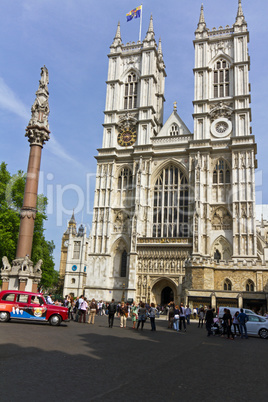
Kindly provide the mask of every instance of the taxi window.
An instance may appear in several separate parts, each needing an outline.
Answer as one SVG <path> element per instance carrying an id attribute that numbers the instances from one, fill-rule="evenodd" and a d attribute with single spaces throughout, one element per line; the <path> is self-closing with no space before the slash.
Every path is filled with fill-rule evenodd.
<path id="1" fill-rule="evenodd" d="M 254 322 L 259 322 L 259 317 L 257 316 L 250 315 L 249 317 L 248 315 L 249 321 Z"/>
<path id="2" fill-rule="evenodd" d="M 41 298 L 43 297 L 35 296 L 31 296 L 31 298 L 30 303 L 33 304 L 43 305 L 44 303 L 43 299 Z"/>
<path id="3" fill-rule="evenodd" d="M 15 297 L 15 294 L 13 293 L 7 293 L 3 295 L 2 300 L 9 301 L 14 301 Z"/>
<path id="4" fill-rule="evenodd" d="M 17 302 L 23 303 L 27 303 L 28 301 L 28 294 L 17 294 Z"/>

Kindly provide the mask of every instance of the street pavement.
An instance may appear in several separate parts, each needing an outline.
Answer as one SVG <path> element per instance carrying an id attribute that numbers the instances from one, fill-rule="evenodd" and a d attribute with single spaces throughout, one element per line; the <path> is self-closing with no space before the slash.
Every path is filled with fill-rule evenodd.
<path id="1" fill-rule="evenodd" d="M 187 328 L 187 332 L 178 333 L 167 328 L 167 321 L 160 319 L 156 320 L 157 332 L 150 331 L 150 322 L 146 322 L 144 329 L 139 331 L 131 329 L 131 320 L 127 319 L 127 328 L 119 328 L 119 319 L 115 317 L 114 328 L 108 328 L 107 317 L 97 317 L 94 325 L 71 322 L 54 328 L 44 323 L 25 323 L 12 320 L 7 323 L 0 323 L 0 401 L 39 401 L 117 401 L 179 401 L 184 402 L 237 401 L 258 402 L 267 401 L 268 341 L 258 338 L 241 339 L 237 338 L 233 341 L 215 336 L 207 337 L 205 328 L 198 328 L 195 320 Z"/>

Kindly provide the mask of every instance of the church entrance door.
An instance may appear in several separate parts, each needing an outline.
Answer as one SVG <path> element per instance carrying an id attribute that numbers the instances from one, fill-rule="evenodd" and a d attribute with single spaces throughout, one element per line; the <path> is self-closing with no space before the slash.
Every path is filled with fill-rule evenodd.
<path id="1" fill-rule="evenodd" d="M 167 304 L 172 301 L 174 301 L 174 294 L 172 290 L 169 286 L 168 286 L 164 288 L 161 293 L 161 304 L 162 306 Z"/>

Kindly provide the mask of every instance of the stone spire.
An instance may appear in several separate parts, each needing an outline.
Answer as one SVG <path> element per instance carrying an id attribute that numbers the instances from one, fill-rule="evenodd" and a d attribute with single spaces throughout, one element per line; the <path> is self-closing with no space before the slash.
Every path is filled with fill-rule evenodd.
<path id="1" fill-rule="evenodd" d="M 153 18 L 151 14 L 150 21 L 148 31 L 147 30 L 146 36 L 144 40 L 144 41 L 149 42 L 154 42 L 155 44 L 155 35 L 153 25 Z"/>
<path id="2" fill-rule="evenodd" d="M 49 108 L 48 98 L 49 98 L 48 86 L 49 80 L 48 71 L 45 66 L 41 68 L 41 78 L 39 81 L 39 87 L 36 93 L 36 98 L 32 106 L 31 111 L 32 116 L 27 127 L 25 136 L 28 137 L 28 141 L 32 144 L 43 146 L 45 141 L 49 140 L 49 126 L 48 122 Z"/>
<path id="3" fill-rule="evenodd" d="M 238 9 L 236 19 L 235 25 L 243 25 L 241 24 L 246 23 L 243 12 L 242 7 L 241 0 L 238 0 Z"/>
<path id="4" fill-rule="evenodd" d="M 112 44 L 111 47 L 112 48 L 117 48 L 118 46 L 121 47 L 122 43 L 121 37 L 120 22 L 118 22 L 116 33 Z"/>
<path id="5" fill-rule="evenodd" d="M 66 233 L 70 233 L 74 235 L 78 234 L 77 233 L 76 228 L 76 222 L 74 214 L 74 209 L 71 217 L 71 218 L 68 223 L 68 227 Z"/>
<path id="6" fill-rule="evenodd" d="M 163 59 L 162 46 L 161 38 L 159 38 L 158 49 L 158 51 L 159 59 L 163 60 L 161 59 Z"/>
<path id="7" fill-rule="evenodd" d="M 202 32 L 206 30 L 206 25 L 204 15 L 204 9 L 203 4 L 202 2 L 201 8 L 199 21 L 198 23 L 196 32 Z"/>

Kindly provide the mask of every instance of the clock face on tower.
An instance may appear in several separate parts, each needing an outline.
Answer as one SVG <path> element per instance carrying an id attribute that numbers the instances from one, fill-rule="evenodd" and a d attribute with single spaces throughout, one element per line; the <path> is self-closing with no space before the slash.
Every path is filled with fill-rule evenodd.
<path id="1" fill-rule="evenodd" d="M 121 129 L 119 132 L 117 139 L 119 145 L 121 146 L 125 146 L 125 147 L 133 145 L 136 141 L 137 137 L 136 130 L 133 126 L 133 128 Z"/>
<path id="2" fill-rule="evenodd" d="M 226 118 L 221 117 L 221 118 L 216 119 L 211 125 L 211 133 L 212 133 L 214 137 L 222 138 L 226 137 L 231 133 L 232 129 L 232 125 L 231 121 Z"/>

